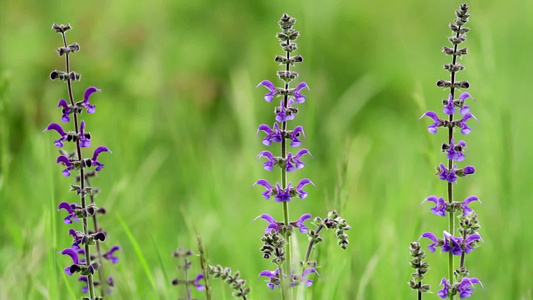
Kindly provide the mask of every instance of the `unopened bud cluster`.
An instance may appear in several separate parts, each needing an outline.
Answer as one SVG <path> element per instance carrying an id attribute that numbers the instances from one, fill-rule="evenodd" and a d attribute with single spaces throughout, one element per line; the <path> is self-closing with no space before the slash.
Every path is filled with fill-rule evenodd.
<path id="1" fill-rule="evenodd" d="M 416 271 L 410 275 L 413 279 L 408 282 L 409 287 L 420 292 L 427 292 L 431 289 L 429 284 L 422 284 L 423 278 L 424 280 L 424 275 L 428 272 L 429 266 L 428 262 L 424 262 L 426 255 L 424 250 L 422 250 L 420 244 L 417 242 L 412 242 L 410 245 L 410 253 L 413 258 L 410 260 L 410 266 Z"/>
<path id="2" fill-rule="evenodd" d="M 213 275 L 213 278 L 218 278 L 222 280 L 227 284 L 234 290 L 233 295 L 236 297 L 242 297 L 246 300 L 246 296 L 250 293 L 251 289 L 250 287 L 245 287 L 246 280 L 240 278 L 240 272 L 238 271 L 232 274 L 231 268 L 227 267 L 225 268 L 220 265 L 215 266 L 209 265 L 209 269 L 208 271 L 210 275 Z"/>

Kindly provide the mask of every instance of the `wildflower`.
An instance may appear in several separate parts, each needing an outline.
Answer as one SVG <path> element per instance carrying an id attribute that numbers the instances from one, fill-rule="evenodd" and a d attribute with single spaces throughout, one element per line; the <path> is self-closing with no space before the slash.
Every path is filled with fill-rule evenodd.
<path id="1" fill-rule="evenodd" d="M 446 157 L 449 159 L 457 161 L 462 161 L 466 158 L 465 157 L 464 153 L 462 152 L 465 147 L 466 149 L 466 142 L 462 140 L 457 143 L 457 145 L 454 144 L 454 139 L 452 138 L 451 142 L 447 151 L 447 153 Z"/>
<path id="2" fill-rule="evenodd" d="M 443 109 L 443 112 L 448 115 L 452 115 L 454 114 L 456 110 L 453 102 L 453 98 L 452 94 L 449 94 L 449 97 L 446 103 L 447 103 Z"/>
<path id="3" fill-rule="evenodd" d="M 266 157 L 267 159 L 267 161 L 263 163 L 264 167 L 264 169 L 268 171 L 272 171 L 273 170 L 273 166 L 277 164 L 277 161 L 270 151 L 263 151 L 256 157 L 259 159 L 262 157 Z"/>
<path id="4" fill-rule="evenodd" d="M 304 222 L 312 217 L 312 215 L 310 214 L 303 214 L 298 220 L 296 223 L 296 227 L 299 228 L 300 232 L 300 233 L 304 234 L 307 233 L 308 229 L 303 223 Z"/>
<path id="5" fill-rule="evenodd" d="M 299 159 L 303 156 L 303 155 L 308 154 L 312 157 L 311 153 L 306 149 L 305 148 L 300 150 L 299 150 L 295 156 L 294 155 L 294 160 L 293 160 L 296 166 L 296 169 L 300 169 L 304 167 L 305 165 L 306 164 Z"/>
<path id="6" fill-rule="evenodd" d="M 464 169 L 463 174 L 466 175 L 474 174 L 476 170 L 475 169 L 473 166 L 466 166 Z"/>
<path id="7" fill-rule="evenodd" d="M 70 248 L 66 248 L 60 252 L 61 254 L 70 256 L 73 262 L 74 263 L 70 266 L 66 267 L 64 270 L 67 275 L 72 276 L 72 274 L 76 272 L 81 270 L 79 266 L 77 265 L 80 263 L 78 255 L 78 252 L 74 249 Z"/>
<path id="8" fill-rule="evenodd" d="M 286 172 L 292 172 L 296 170 L 296 168 L 293 163 L 294 161 L 292 153 L 288 153 L 287 157 L 285 161 L 286 167 L 285 166 Z"/>
<path id="9" fill-rule="evenodd" d="M 471 118 L 473 118 L 477 120 L 477 119 L 474 115 L 469 112 L 467 112 L 460 121 L 457 122 L 457 126 L 461 127 L 461 132 L 463 135 L 467 135 L 471 132 L 471 128 L 465 123 Z"/>
<path id="10" fill-rule="evenodd" d="M 277 122 L 275 122 L 272 129 L 267 125 L 265 124 L 260 125 L 257 132 L 261 131 L 265 132 L 267 135 L 263 140 L 263 144 L 267 146 L 270 146 L 272 142 L 274 142 L 278 143 L 282 141 L 282 138 L 281 131 Z"/>
<path id="11" fill-rule="evenodd" d="M 86 283 L 85 284 L 85 286 L 83 286 L 81 290 L 83 294 L 84 293 L 88 293 L 88 280 L 87 276 L 80 276 L 78 280 L 78 281 Z"/>
<path id="12" fill-rule="evenodd" d="M 464 115 L 469 112 L 470 109 L 469 106 L 463 105 L 465 101 L 467 98 L 471 98 L 473 99 L 471 95 L 469 93 L 465 92 L 462 92 L 459 98 L 459 102 L 462 106 L 460 110 L 460 114 Z"/>
<path id="13" fill-rule="evenodd" d="M 263 197 L 267 200 L 269 200 L 273 192 L 272 186 L 271 186 L 269 182 L 263 179 L 256 181 L 252 186 L 252 187 L 256 185 L 257 184 L 262 186 L 265 187 L 266 191 L 262 193 Z"/>
<path id="14" fill-rule="evenodd" d="M 464 249 L 462 249 L 463 241 L 463 237 L 455 237 L 446 231 L 444 231 L 444 243 L 442 247 L 442 252 L 448 252 L 454 254 L 452 255 L 460 256 L 463 252 L 467 254 L 473 251 L 475 246 L 476 241 L 482 240 L 481 236 L 475 233 L 468 235 L 464 241 Z"/>
<path id="15" fill-rule="evenodd" d="M 70 122 L 70 118 L 69 115 L 71 112 L 71 110 L 66 100 L 65 99 L 61 99 L 58 103 L 58 108 L 61 107 L 62 107 L 62 117 L 61 121 L 64 122 Z"/>
<path id="16" fill-rule="evenodd" d="M 74 167 L 70 160 L 65 156 L 62 155 L 58 157 L 56 163 L 64 163 L 67 168 L 62 171 L 62 174 L 67 177 L 71 176 L 70 171 L 74 169 Z"/>
<path id="17" fill-rule="evenodd" d="M 59 148 L 63 147 L 63 141 L 67 141 L 68 136 L 67 134 L 59 124 L 55 123 L 50 123 L 44 131 L 53 130 L 57 131 L 60 135 L 61 137 L 58 139 L 54 141 L 54 145 Z"/>
<path id="18" fill-rule="evenodd" d="M 261 85 L 269 89 L 269 91 L 268 93 L 264 95 L 264 99 L 268 102 L 271 102 L 276 94 L 277 94 L 277 91 L 274 85 L 271 81 L 266 80 L 262 80 L 256 87 L 256 88 L 260 86 Z"/>
<path id="19" fill-rule="evenodd" d="M 93 156 L 91 160 L 92 165 L 93 165 L 97 166 L 95 170 L 98 171 L 100 171 L 104 166 L 104 164 L 101 164 L 97 159 L 99 154 L 103 152 L 108 152 L 112 153 L 107 147 L 103 146 L 100 146 L 96 148 L 93 154 Z"/>
<path id="20" fill-rule="evenodd" d="M 58 206 L 58 210 L 65 209 L 68 213 L 67 218 L 66 216 L 63 223 L 70 224 L 72 223 L 72 218 L 74 218 L 74 221 L 77 222 L 79 221 L 78 217 L 76 215 L 75 209 L 79 208 L 79 205 L 75 203 L 70 204 L 66 202 L 61 202 Z"/>
<path id="21" fill-rule="evenodd" d="M 307 83 L 303 82 L 299 83 L 293 92 L 293 94 L 295 98 L 295 102 L 298 103 L 304 103 L 305 101 L 306 96 L 299 93 L 303 88 L 307 88 L 310 92 L 310 90 L 308 86 Z"/>
<path id="22" fill-rule="evenodd" d="M 89 97 L 95 92 L 100 91 L 102 90 L 95 88 L 97 87 L 90 87 L 88 88 L 87 88 L 84 94 L 84 98 L 82 104 L 82 106 L 86 108 L 88 113 L 94 113 L 95 111 L 95 106 L 93 105 L 89 102 Z"/>
<path id="23" fill-rule="evenodd" d="M 421 204 L 427 201 L 435 203 L 436 207 L 431 208 L 431 210 L 435 215 L 444 217 L 446 214 L 447 205 L 444 199 L 445 198 L 434 196 L 429 196 L 428 198 L 424 199 L 424 200 Z"/>
<path id="24" fill-rule="evenodd" d="M 313 182 L 309 179 L 305 178 L 306 179 L 302 179 L 298 184 L 296 188 L 296 192 L 301 200 L 307 197 L 308 194 L 309 193 L 302 190 L 305 185 L 310 184 L 311 184 L 316 187 Z"/>
<path id="25" fill-rule="evenodd" d="M 313 267 L 308 267 L 303 271 L 301 279 L 305 284 L 306 287 L 310 287 L 312 285 L 313 281 L 313 280 L 307 278 L 310 274 L 315 273 L 319 276 L 320 276 L 316 270 L 317 269 L 311 268 Z"/>
<path id="26" fill-rule="evenodd" d="M 79 135 L 80 147 L 85 148 L 90 147 L 90 135 L 85 133 L 84 131 L 86 126 L 85 123 L 86 122 L 82 120 L 80 126 L 80 133 Z"/>
<path id="27" fill-rule="evenodd" d="M 462 299 L 470 297 L 473 293 L 472 287 L 471 289 L 470 286 L 474 287 L 474 284 L 480 284 L 484 289 L 483 285 L 479 279 L 475 278 L 470 278 L 464 277 L 461 281 L 458 288 L 459 296 Z"/>
<path id="28" fill-rule="evenodd" d="M 272 229 L 279 233 L 280 229 L 277 223 L 273 217 L 271 215 L 267 214 L 262 214 L 254 219 L 253 221 L 254 221 L 259 218 L 263 219 L 269 223 L 265 230 L 265 233 L 269 233 Z"/>
<path id="29" fill-rule="evenodd" d="M 119 260 L 120 259 L 112 254 L 117 251 L 122 249 L 118 246 L 113 246 L 107 253 L 103 254 L 102 255 L 103 258 L 110 260 L 113 264 L 117 264 Z"/>
<path id="30" fill-rule="evenodd" d="M 422 238 L 426 238 L 430 239 L 433 243 L 427 246 L 431 253 L 435 252 L 436 248 L 437 247 L 439 246 L 439 242 L 437 238 L 434 234 L 430 232 L 425 232 L 427 233 L 423 233 L 419 239 L 419 240 Z"/>
<path id="31" fill-rule="evenodd" d="M 280 286 L 279 275 L 279 268 L 275 269 L 277 270 L 272 271 L 268 270 L 264 270 L 259 273 L 259 277 L 266 277 L 270 279 L 270 280 L 271 281 L 267 282 L 267 286 L 271 289 L 274 289 L 275 286 Z"/>
<path id="32" fill-rule="evenodd" d="M 439 177 L 441 180 L 445 180 L 451 183 L 455 183 L 457 180 L 457 176 L 455 172 L 456 166 L 455 164 L 453 165 L 451 170 L 447 171 L 449 170 L 441 163 L 439 166 L 440 171 L 439 176 Z"/>
<path id="33" fill-rule="evenodd" d="M 276 202 L 290 202 L 291 198 L 290 190 L 291 188 L 291 183 L 290 181 L 285 189 L 282 189 L 281 185 L 278 183 L 276 184 L 277 192 L 275 199 Z"/>
<path id="34" fill-rule="evenodd" d="M 277 109 L 278 111 L 276 114 L 275 120 L 279 122 L 284 122 L 289 120 L 293 120 L 295 117 L 291 110 L 289 110 L 294 101 L 293 99 L 289 99 L 287 103 L 287 107 L 283 106 L 285 105 L 284 99 L 280 101 L 280 105 Z"/>
<path id="35" fill-rule="evenodd" d="M 444 121 L 438 118 L 437 114 L 435 112 L 431 111 L 426 111 L 419 119 L 419 120 L 426 116 L 432 119 L 433 119 L 434 123 L 428 126 L 427 128 L 429 132 L 433 134 L 437 132 L 437 127 L 445 126 L 444 125 Z"/>
<path id="36" fill-rule="evenodd" d="M 302 126 L 298 126 L 296 127 L 295 127 L 291 134 L 290 139 L 291 137 L 291 141 L 290 145 L 293 147 L 296 147 L 300 146 L 301 142 L 298 138 L 301 132 L 304 137 L 305 137 L 305 134 Z M 275 123 L 276 125 L 278 124 L 276 123 Z"/>
<path id="37" fill-rule="evenodd" d="M 463 210 L 463 215 L 465 215 L 465 216 L 472 213 L 474 211 L 467 205 L 470 203 L 474 201 L 480 201 L 481 204 L 481 202 L 477 196 L 468 196 L 461 204 L 461 206 Z"/>
<path id="38" fill-rule="evenodd" d="M 438 295 L 440 298 L 449 298 L 448 293 L 451 287 L 449 280 L 445 279 L 447 278 L 442 278 L 441 282 L 438 287 L 442 286 L 442 288 L 443 289 L 439 290 Z"/>
<path id="39" fill-rule="evenodd" d="M 198 291 L 201 291 L 205 289 L 205 285 L 200 284 L 199 281 L 204 278 L 204 274 L 202 273 L 201 273 L 196 276 L 196 277 L 193 284 L 195 284 L 194 285 Z"/>

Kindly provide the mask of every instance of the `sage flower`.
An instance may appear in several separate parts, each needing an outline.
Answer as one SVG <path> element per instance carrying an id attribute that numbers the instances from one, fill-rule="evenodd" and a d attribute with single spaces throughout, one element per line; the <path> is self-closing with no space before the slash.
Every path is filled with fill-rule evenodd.
<path id="1" fill-rule="evenodd" d="M 102 90 L 95 88 L 97 87 L 90 87 L 88 88 L 87 88 L 84 94 L 84 98 L 82 104 L 83 107 L 85 107 L 88 113 L 94 113 L 95 111 L 95 106 L 93 105 L 89 102 L 89 97 L 95 92 L 100 91 Z"/>
<path id="2" fill-rule="evenodd" d="M 104 164 L 100 163 L 97 159 L 100 153 L 104 152 L 108 152 L 112 153 L 107 147 L 103 146 L 100 146 L 96 148 L 93 154 L 93 156 L 91 160 L 92 165 L 95 165 L 96 167 L 95 171 L 100 171 L 104 166 Z"/>
<path id="3" fill-rule="evenodd" d="M 70 118 L 69 115 L 71 112 L 71 110 L 66 100 L 65 99 L 61 99 L 58 103 L 58 108 L 62 108 L 62 117 L 61 121 L 64 122 L 70 122 Z"/>
<path id="4" fill-rule="evenodd" d="M 260 125 L 257 132 L 261 131 L 265 132 L 267 135 L 263 140 L 263 144 L 267 146 L 270 146 L 272 142 L 279 143 L 283 140 L 282 139 L 281 131 L 277 122 L 275 122 L 272 128 L 272 130 L 268 125 L 264 124 Z M 293 140 L 294 142 L 294 137 Z"/>
<path id="5" fill-rule="evenodd" d="M 54 130 L 59 133 L 61 137 L 58 139 L 54 141 L 54 145 L 59 148 L 63 147 L 63 142 L 66 141 L 67 141 L 67 134 L 59 124 L 55 123 L 50 123 L 44 131 L 53 130 Z"/>
<path id="6" fill-rule="evenodd" d="M 304 88 L 308 88 L 306 89 L 310 90 L 307 84 L 308 83 L 302 82 L 298 84 L 293 93 L 295 100 L 296 103 L 304 103 L 305 101 L 306 96 L 299 93 Z"/>

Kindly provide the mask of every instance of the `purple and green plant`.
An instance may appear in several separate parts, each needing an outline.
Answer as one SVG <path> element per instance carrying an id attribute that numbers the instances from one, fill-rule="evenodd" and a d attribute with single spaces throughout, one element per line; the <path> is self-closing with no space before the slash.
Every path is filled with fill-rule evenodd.
<path id="1" fill-rule="evenodd" d="M 306 95 L 302 94 L 303 89 L 311 90 L 306 82 L 301 82 L 291 89 L 290 83 L 300 75 L 290 68 L 303 61 L 302 55 L 292 55 L 298 48 L 296 41 L 300 33 L 293 29 L 296 19 L 285 13 L 278 22 L 282 31 L 277 34 L 281 48 L 285 51 L 285 55 L 277 55 L 273 60 L 286 68 L 277 72 L 278 77 L 282 80 L 283 84 L 280 88 L 268 80 L 261 81 L 258 86 L 263 86 L 269 90 L 263 97 L 268 103 L 273 102 L 276 98 L 280 98 L 279 105 L 275 107 L 274 112 L 275 121 L 272 127 L 263 123 L 258 129 L 266 134 L 262 141 L 265 146 L 271 146 L 275 143 L 280 145 L 279 155 L 275 155 L 270 151 L 262 151 L 257 157 L 267 159 L 263 164 L 264 169 L 272 172 L 276 166 L 280 168 L 280 182 L 272 183 L 263 179 L 257 180 L 253 185 L 261 185 L 266 190 L 261 194 L 267 200 L 274 198 L 274 202 L 282 204 L 283 220 L 277 221 L 272 215 L 262 214 L 258 218 L 265 220 L 268 224 L 262 238 L 263 245 L 261 249 L 264 258 L 272 261 L 275 265 L 273 270 L 264 270 L 258 275 L 267 279 L 267 286 L 271 289 L 278 287 L 281 291 L 281 299 L 293 299 L 292 287 L 301 285 L 306 286 L 312 286 L 313 280 L 309 278 L 314 274 L 318 275 L 316 261 L 311 261 L 311 254 L 315 245 L 323 240 L 319 235 L 322 229 L 334 229 L 340 246 L 346 250 L 348 243 L 348 236 L 345 232 L 351 228 L 334 210 L 324 219 L 317 217 L 311 222 L 318 227 L 314 229 L 308 229 L 305 223 L 312 218 L 311 214 L 304 214 L 295 221 L 291 220 L 289 213 L 289 205 L 294 198 L 306 199 L 309 193 L 303 189 L 308 185 L 316 185 L 309 179 L 305 178 L 300 180 L 295 184 L 289 181 L 288 174 L 305 167 L 304 160 L 312 156 L 309 150 L 304 148 L 297 151 L 291 151 L 289 146 L 295 148 L 300 146 L 302 142 L 300 138 L 305 136 L 303 127 L 299 125 L 290 130 L 288 122 L 295 119 L 300 110 L 296 105 L 305 103 Z M 298 264 L 294 258 L 291 240 L 295 228 L 308 236 L 309 244 L 304 259 Z"/>
<path id="2" fill-rule="evenodd" d="M 468 54 L 467 48 L 460 48 L 461 44 L 466 41 L 466 33 L 471 30 L 465 26 L 469 18 L 468 6 L 465 2 L 456 11 L 456 17 L 449 27 L 454 34 L 448 39 L 454 47 L 444 47 L 443 52 L 452 57 L 452 62 L 444 65 L 444 69 L 450 72 L 450 80 L 437 80 L 437 86 L 449 90 L 447 98 L 442 100 L 443 112 L 447 117 L 441 119 L 434 111 L 425 112 L 421 118 L 426 116 L 432 119 L 433 123 L 428 126 L 428 131 L 433 134 L 441 127 L 446 128 L 448 132 L 448 141 L 442 144 L 441 151 L 446 153 L 447 165 L 440 163 L 437 169 L 436 175 L 447 184 L 447 199 L 433 195 L 426 198 L 423 202 L 427 201 L 436 204 L 430 211 L 436 215 L 442 217 L 448 216 L 448 230 L 443 230 L 443 238 L 438 238 L 434 233 L 428 232 L 423 233 L 420 238 L 426 238 L 433 242 L 427 246 L 432 254 L 437 248 L 441 248 L 441 252 L 448 253 L 448 274 L 440 282 L 441 288 L 438 293 L 438 297 L 453 299 L 457 294 L 461 299 L 471 297 L 476 284 L 483 285 L 478 278 L 471 277 L 465 263 L 466 254 L 470 253 L 483 241 L 478 232 L 480 227 L 477 215 L 469 204 L 475 201 L 481 202 L 477 196 L 467 196 L 464 201 L 454 201 L 454 185 L 460 177 L 475 173 L 476 169 L 472 166 L 458 167 L 456 163 L 465 160 L 466 142 L 462 140 L 456 143 L 454 135 L 456 129 L 460 129 L 460 134 L 467 135 L 471 133 L 471 129 L 467 124 L 468 120 L 477 118 L 470 112 L 470 107 L 465 104 L 466 99 L 473 99 L 469 93 L 463 91 L 457 99 L 456 91 L 462 89 L 468 89 L 471 84 L 467 81 L 458 81 L 456 77 L 458 72 L 466 68 L 457 60 Z M 418 300 L 422 298 L 421 293 L 430 289 L 422 290 L 421 280 L 417 282 L 409 282 L 411 288 L 418 290 Z M 456 270 L 454 263 L 455 255 L 460 257 L 459 266 Z M 457 218 L 459 222 L 459 236 L 454 236 Z M 456 113 L 460 115 L 457 119 Z"/>
<path id="3" fill-rule="evenodd" d="M 63 81 L 67 83 L 68 100 L 63 99 L 59 100 L 57 107 L 61 109 L 61 121 L 71 128 L 68 132 L 59 124 L 54 122 L 48 125 L 44 131 L 54 130 L 61 136 L 53 144 L 60 149 L 60 154 L 56 161 L 66 167 L 62 172 L 63 176 L 70 177 L 73 170 L 79 172 L 75 179 L 76 183 L 70 185 L 70 191 L 76 193 L 79 197 L 79 202 L 61 202 L 58 206 L 58 210 L 64 210 L 68 213 L 63 222 L 70 225 L 81 220 L 81 230 L 70 229 L 68 233 L 73 239 L 72 245 L 59 253 L 71 257 L 72 264 L 64 268 L 65 273 L 70 276 L 76 273 L 80 273 L 79 281 L 84 284 L 81 291 L 90 295 L 82 299 L 96 300 L 105 298 L 106 293 L 111 293 L 114 285 L 113 276 L 105 277 L 103 260 L 109 260 L 114 264 L 119 263 L 115 253 L 121 247 L 113 246 L 104 254 L 101 245 L 107 238 L 108 233 L 98 226 L 97 217 L 106 213 L 105 208 L 96 206 L 95 197 L 100 191 L 91 185 L 90 179 L 104 168 L 104 164 L 99 161 L 100 155 L 105 152 L 112 153 L 107 146 L 97 146 L 93 152 L 92 157 L 84 158 L 82 149 L 91 147 L 91 134 L 86 131 L 87 123 L 80 118 L 84 110 L 91 114 L 95 113 L 95 106 L 88 101 L 94 92 L 101 92 L 97 87 L 87 87 L 82 100 L 76 102 L 74 99 L 73 82 L 81 80 L 81 74 L 71 70 L 70 55 L 80 51 L 80 45 L 77 43 L 67 44 L 66 32 L 72 28 L 70 24 L 64 25 L 53 24 L 52 29 L 56 32 L 61 34 L 63 45 L 57 49 L 58 54 L 65 57 L 66 71 L 53 70 L 50 75 L 50 79 Z M 74 150 L 70 152 L 64 149 L 65 143 L 74 143 Z M 95 287 L 100 287 L 100 294 L 98 297 Z M 93 229 L 89 229 L 90 219 L 93 224 Z M 98 281 L 94 276 L 98 272 Z M 97 247 L 94 253 L 93 247 Z"/>

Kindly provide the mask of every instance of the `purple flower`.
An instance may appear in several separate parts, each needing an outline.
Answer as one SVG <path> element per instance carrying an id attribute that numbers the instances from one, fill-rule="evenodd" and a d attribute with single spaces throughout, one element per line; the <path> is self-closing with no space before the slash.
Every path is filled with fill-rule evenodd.
<path id="1" fill-rule="evenodd" d="M 455 183 L 457 180 L 457 176 L 455 172 L 456 167 L 455 163 L 453 166 L 451 170 L 449 172 L 448 170 L 445 166 L 445 165 L 441 163 L 439 166 L 440 170 L 439 177 L 441 180 L 445 180 L 451 183 Z"/>
<path id="2" fill-rule="evenodd" d="M 474 211 L 467 205 L 470 203 L 474 201 L 478 201 L 482 204 L 478 197 L 476 196 L 468 196 L 461 204 L 461 206 L 463 210 L 463 215 L 465 215 L 465 216 L 472 213 Z"/>
<path id="3" fill-rule="evenodd" d="M 67 177 L 71 176 L 70 172 L 74 167 L 70 160 L 65 156 L 62 155 L 57 158 L 56 163 L 63 163 L 67 168 L 62 171 L 62 174 Z"/>
<path id="4" fill-rule="evenodd" d="M 69 224 L 73 223 L 71 218 L 74 218 L 74 221 L 78 222 L 79 220 L 77 216 L 76 215 L 76 211 L 75 213 L 74 208 L 77 208 L 78 205 L 75 203 L 70 204 L 66 202 L 61 202 L 58 206 L 58 210 L 64 209 L 69 213 L 66 218 L 65 216 L 64 223 Z"/>
<path id="5" fill-rule="evenodd" d="M 275 119 L 279 122 L 283 122 L 294 119 L 294 114 L 293 114 L 283 105 L 285 104 L 284 100 L 281 100 L 280 102 L 279 111 L 276 115 Z M 289 98 L 287 107 L 292 107 L 290 106 L 294 103 L 293 99 L 290 99 Z"/>
<path id="6" fill-rule="evenodd" d="M 265 132 L 267 135 L 263 140 L 263 144 L 267 146 L 270 146 L 272 142 L 274 142 L 278 143 L 282 141 L 282 138 L 281 131 L 277 122 L 275 122 L 272 129 L 267 125 L 265 124 L 260 125 L 257 132 L 261 131 Z"/>
<path id="7" fill-rule="evenodd" d="M 82 239 L 80 234 L 75 230 L 71 228 L 69 231 L 69 235 L 71 235 L 74 239 L 73 247 L 74 246 L 78 246 L 81 242 L 82 244 Z"/>
<path id="8" fill-rule="evenodd" d="M 312 284 L 313 282 L 314 281 L 307 278 L 310 274 L 315 273 L 319 276 L 320 276 L 318 272 L 314 268 L 310 267 L 309 267 L 305 269 L 302 274 L 301 280 L 305 282 L 305 286 L 308 287 L 310 287 Z"/>
<path id="9" fill-rule="evenodd" d="M 265 157 L 268 159 L 267 161 L 263 163 L 264 167 L 264 169 L 268 171 L 272 171 L 273 170 L 273 166 L 277 164 L 277 161 L 270 151 L 262 151 L 257 157 L 257 159 L 260 159 L 261 157 Z"/>
<path id="10" fill-rule="evenodd" d="M 264 270 L 259 273 L 259 277 L 266 277 L 270 279 L 277 279 L 278 279 L 279 275 L 279 269 L 277 269 L 273 271 L 268 270 Z M 270 289 L 274 289 L 275 286 L 273 282 L 272 284 L 272 280 L 269 281 L 268 283 L 267 281 L 267 285 Z"/>
<path id="11" fill-rule="evenodd" d="M 80 133 L 79 135 L 80 147 L 85 148 L 90 147 L 90 138 L 86 137 L 85 130 L 86 125 L 84 120 L 82 120 L 80 126 Z"/>
<path id="12" fill-rule="evenodd" d="M 438 117 L 436 113 L 432 111 L 428 111 L 424 113 L 418 120 L 422 119 L 425 115 L 426 116 L 432 119 L 433 119 L 434 123 L 428 126 L 427 128 L 429 132 L 433 134 L 437 132 L 437 127 L 443 126 L 444 122 L 440 119 Z"/>
<path id="13" fill-rule="evenodd" d="M 286 165 L 286 172 L 292 172 L 296 170 L 296 168 L 293 163 L 294 161 L 292 153 L 288 153 L 286 160 L 285 159 Z"/>
<path id="14" fill-rule="evenodd" d="M 289 182 L 286 188 L 287 189 L 282 189 L 282 188 L 279 183 L 276 184 L 277 192 L 277 193 L 274 199 L 275 199 L 276 202 L 290 202 L 291 198 L 290 191 L 291 186 L 291 182 Z"/>
<path id="15" fill-rule="evenodd" d="M 307 88 L 310 92 L 310 89 L 307 84 L 308 83 L 302 82 L 298 84 L 293 93 L 295 100 L 296 103 L 304 103 L 306 95 L 304 95 L 300 94 L 300 92 L 303 88 Z"/>
<path id="16" fill-rule="evenodd" d="M 466 146 L 466 142 L 462 140 L 457 143 L 457 147 L 456 147 L 454 143 L 454 139 L 452 138 L 450 145 L 448 149 L 446 157 L 449 159 L 457 161 L 462 161 L 466 158 L 462 150 L 467 147 Z M 459 147 L 460 150 L 455 149 Z"/>
<path id="17" fill-rule="evenodd" d="M 102 255 L 103 257 L 104 258 L 110 260 L 114 264 L 118 263 L 119 260 L 120 259 L 112 254 L 117 251 L 122 249 L 118 246 L 113 246 L 108 252 Z"/>
<path id="18" fill-rule="evenodd" d="M 448 298 L 448 292 L 451 286 L 449 280 L 445 279 L 447 278 L 442 278 L 441 282 L 438 287 L 443 286 L 441 290 L 438 291 L 438 296 L 441 298 Z"/>
<path id="19" fill-rule="evenodd" d="M 100 146 L 96 148 L 93 154 L 92 160 L 91 161 L 92 165 L 95 165 L 96 167 L 95 171 L 100 171 L 104 166 L 104 164 L 101 164 L 97 159 L 99 154 L 103 152 L 108 152 L 112 153 L 107 147 L 103 146 Z"/>
<path id="20" fill-rule="evenodd" d="M 67 135 L 66 133 L 60 125 L 56 123 L 50 123 L 44 131 L 53 130 L 57 131 L 61 136 L 59 139 L 54 141 L 54 145 L 59 148 L 63 146 L 63 141 L 67 141 Z"/>
<path id="21" fill-rule="evenodd" d="M 462 92 L 459 98 L 462 104 L 465 100 L 470 97 L 471 98 L 474 100 L 475 100 L 469 93 L 465 92 Z M 464 115 L 469 112 L 470 109 L 469 106 L 463 105 L 460 110 L 460 114 Z"/>
<path id="22" fill-rule="evenodd" d="M 296 169 L 300 169 L 304 167 L 305 165 L 306 164 L 299 159 L 303 156 L 303 155 L 308 154 L 312 157 L 313 157 L 310 152 L 306 149 L 305 148 L 300 150 L 299 150 L 293 160 L 296 166 Z"/>
<path id="23" fill-rule="evenodd" d="M 424 232 L 426 233 L 423 233 L 419 239 L 419 240 L 422 238 L 426 238 L 430 239 L 433 243 L 429 245 L 428 244 L 428 249 L 429 249 L 431 253 L 435 252 L 436 248 L 434 247 L 438 246 L 438 241 L 436 237 L 433 233 L 429 232 Z"/>
<path id="24" fill-rule="evenodd" d="M 71 112 L 71 110 L 66 100 L 65 99 L 61 99 L 58 103 L 58 104 L 57 108 L 62 107 L 62 117 L 61 121 L 64 122 L 70 122 L 70 118 L 69 115 Z"/>
<path id="25" fill-rule="evenodd" d="M 466 175 L 474 174 L 476 170 L 475 169 L 473 166 L 466 166 L 463 171 L 463 174 Z"/>
<path id="26" fill-rule="evenodd" d="M 305 138 L 305 134 L 302 126 L 298 126 L 292 131 L 291 136 L 291 141 L 290 145 L 293 147 L 297 147 L 300 146 L 301 142 L 300 139 L 298 139 L 300 132 Z"/>
<path id="27" fill-rule="evenodd" d="M 428 198 L 424 199 L 424 200 L 420 205 L 426 201 L 433 202 L 436 206 L 431 209 L 431 210 L 435 215 L 444 217 L 446 214 L 447 205 L 444 199 L 445 198 L 434 196 L 429 196 Z"/>
<path id="28" fill-rule="evenodd" d="M 312 184 L 316 189 L 316 185 L 309 179 L 305 178 L 306 179 L 302 179 L 298 184 L 296 188 L 296 191 L 300 199 L 303 199 L 307 197 L 308 194 L 309 193 L 302 190 L 304 186 L 308 184 Z"/>
<path id="29" fill-rule="evenodd" d="M 263 219 L 269 223 L 265 230 L 265 233 L 269 233 L 273 229 L 277 232 L 281 231 L 275 220 L 271 215 L 267 214 L 263 214 L 255 218 L 254 219 L 253 221 L 257 220 L 259 218 Z"/>
<path id="30" fill-rule="evenodd" d="M 264 99 L 268 102 L 271 102 L 276 94 L 277 94 L 277 92 L 276 88 L 272 82 L 267 80 L 262 80 L 256 87 L 256 88 L 260 86 L 261 85 L 269 89 L 269 91 L 268 93 L 264 95 Z"/>
<path id="31" fill-rule="evenodd" d="M 471 118 L 474 118 L 477 122 L 477 119 L 474 115 L 469 112 L 467 112 L 460 121 L 459 120 L 457 124 L 460 128 L 461 126 L 461 132 L 463 135 L 467 135 L 471 132 L 471 128 L 465 123 Z"/>
<path id="32" fill-rule="evenodd" d="M 446 231 L 444 231 L 444 243 L 441 249 L 442 252 L 445 252 L 452 253 L 452 255 L 460 256 L 463 252 L 461 248 L 462 238 L 460 237 L 455 237 Z"/>
<path id="33" fill-rule="evenodd" d="M 263 179 L 256 181 L 252 186 L 252 187 L 256 185 L 257 184 L 262 186 L 265 187 L 266 191 L 262 193 L 263 197 L 267 200 L 269 200 L 273 192 L 272 186 L 271 186 L 269 182 Z"/>
<path id="34" fill-rule="evenodd" d="M 199 281 L 204 278 L 204 274 L 202 273 L 201 273 L 197 275 L 194 281 L 194 285 L 198 291 L 203 291 L 205 289 L 205 285 L 200 284 Z"/>
<path id="35" fill-rule="evenodd" d="M 100 91 L 102 90 L 95 88 L 97 87 L 90 87 L 88 88 L 87 88 L 84 94 L 84 98 L 82 104 L 82 106 L 86 108 L 88 113 L 94 113 L 95 111 L 95 106 L 93 105 L 89 102 L 89 97 L 95 92 Z"/>
<path id="36" fill-rule="evenodd" d="M 78 281 L 86 283 L 85 284 L 85 286 L 83 286 L 81 290 L 83 294 L 84 293 L 88 293 L 88 278 L 85 276 L 80 276 L 78 280 Z"/>
<path id="37" fill-rule="evenodd" d="M 77 266 L 79 263 L 79 259 L 78 254 L 76 250 L 71 248 L 66 248 L 60 252 L 61 254 L 70 256 L 73 262 L 74 263 L 70 266 L 65 268 L 64 270 L 66 274 L 70 276 L 77 271 L 79 271 L 79 267 Z"/>
<path id="38" fill-rule="evenodd" d="M 447 105 L 443 108 L 443 112 L 448 115 L 452 115 L 454 114 L 456 110 L 454 105 L 453 102 L 453 98 L 451 93 L 447 101 Z"/>
<path id="39" fill-rule="evenodd" d="M 307 233 L 308 229 L 303 223 L 304 222 L 312 217 L 312 215 L 310 214 L 303 214 L 298 220 L 296 223 L 296 227 L 299 228 L 300 232 L 303 234 Z"/>
<path id="40" fill-rule="evenodd" d="M 459 296 L 462 299 L 470 297 L 473 293 L 473 289 L 469 287 L 471 286 L 475 288 L 473 284 L 480 284 L 484 289 L 484 287 L 480 280 L 476 278 L 470 278 L 464 277 L 461 281 L 458 288 Z"/>

